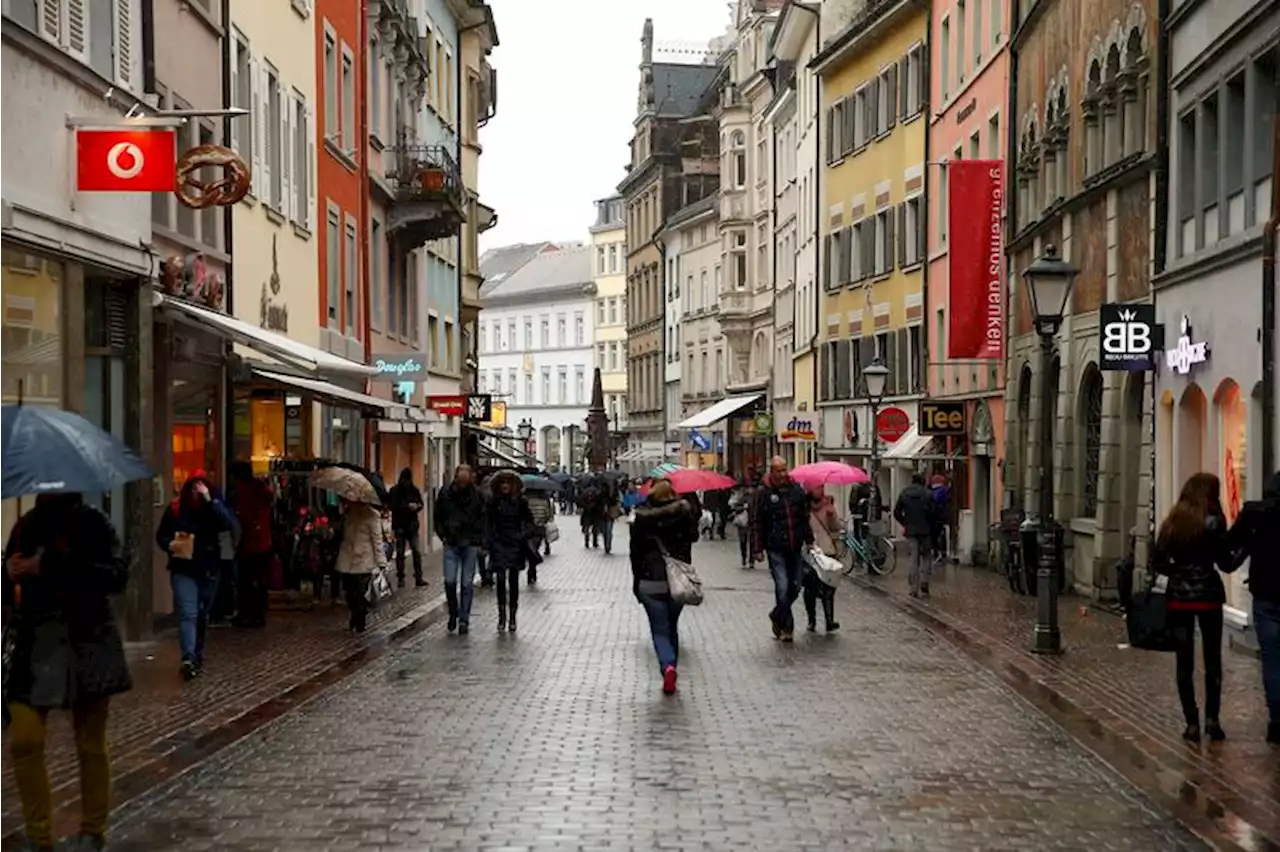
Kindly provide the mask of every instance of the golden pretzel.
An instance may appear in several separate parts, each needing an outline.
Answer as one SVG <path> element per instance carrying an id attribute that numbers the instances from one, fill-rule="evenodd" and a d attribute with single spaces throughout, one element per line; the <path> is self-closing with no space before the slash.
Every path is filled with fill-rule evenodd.
<path id="1" fill-rule="evenodd" d="M 190 208 L 201 209 L 213 206 L 226 206 L 235 204 L 249 192 L 251 181 L 249 166 L 233 151 L 227 147 L 215 145 L 202 145 L 186 151 L 179 159 L 176 165 L 177 186 L 175 193 L 180 203 Z M 206 183 L 196 180 L 195 173 L 206 167 L 222 168 L 222 178 Z"/>

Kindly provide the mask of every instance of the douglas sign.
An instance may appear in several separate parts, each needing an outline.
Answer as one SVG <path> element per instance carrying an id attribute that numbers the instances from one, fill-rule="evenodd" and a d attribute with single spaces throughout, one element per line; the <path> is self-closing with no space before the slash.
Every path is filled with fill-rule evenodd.
<path id="1" fill-rule="evenodd" d="M 384 355 L 375 355 L 370 359 L 370 363 L 378 372 L 376 380 L 396 382 L 425 380 L 426 369 L 422 360 L 414 355 L 399 353 Z"/>

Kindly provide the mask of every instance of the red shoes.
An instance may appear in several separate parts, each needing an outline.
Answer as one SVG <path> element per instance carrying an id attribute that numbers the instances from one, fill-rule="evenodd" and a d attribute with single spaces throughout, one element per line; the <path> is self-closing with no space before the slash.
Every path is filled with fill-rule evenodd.
<path id="1" fill-rule="evenodd" d="M 677 671 L 674 666 L 668 666 L 664 669 L 663 678 L 662 690 L 665 695 L 672 695 L 676 693 Z"/>

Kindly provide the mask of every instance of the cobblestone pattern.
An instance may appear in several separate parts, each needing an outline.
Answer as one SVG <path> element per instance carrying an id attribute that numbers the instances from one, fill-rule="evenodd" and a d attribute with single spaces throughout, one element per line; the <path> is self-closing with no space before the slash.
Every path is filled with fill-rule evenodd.
<path id="1" fill-rule="evenodd" d="M 683 616 L 680 694 L 663 698 L 641 610 L 630 597 L 626 557 L 585 554 L 569 536 L 521 600 L 519 634 L 496 635 L 493 595 L 482 593 L 469 637 L 446 636 L 438 627 L 319 698 L 118 813 L 113 850 L 282 850 L 837 850 L 1169 850 L 1206 848 L 993 678 L 911 619 L 863 591 L 842 592 L 837 601 L 844 631 L 803 637 L 790 647 L 773 641 L 765 614 L 773 597 L 765 571 L 736 568 L 734 543 L 698 546 L 697 562 L 710 588 L 706 605 Z"/>

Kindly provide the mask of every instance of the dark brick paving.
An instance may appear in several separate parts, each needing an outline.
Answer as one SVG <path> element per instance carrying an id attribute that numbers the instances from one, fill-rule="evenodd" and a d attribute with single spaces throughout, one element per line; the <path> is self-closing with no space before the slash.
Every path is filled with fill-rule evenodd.
<path id="1" fill-rule="evenodd" d="M 1154 850 L 1206 848 L 982 668 L 884 600 L 857 590 L 842 592 L 837 602 L 845 628 L 838 636 L 804 636 L 792 647 L 773 642 L 765 616 L 772 596 L 766 573 L 735 568 L 735 544 L 698 545 L 697 560 L 709 587 L 708 603 L 684 616 L 681 694 L 662 697 L 641 611 L 630 597 L 626 557 L 589 555 L 568 535 L 522 602 L 518 636 L 496 635 L 492 594 L 480 595 L 471 637 L 448 637 L 436 626 L 327 693 L 118 812 L 112 849 L 125 850 L 646 850 Z"/>
<path id="2" fill-rule="evenodd" d="M 268 701 L 308 681 L 369 644 L 381 641 L 435 603 L 439 593 L 439 554 L 427 556 L 432 585 L 419 591 L 409 587 L 391 598 L 371 618 L 369 632 L 358 638 L 346 630 L 346 610 L 324 601 L 309 611 L 272 611 L 266 629 L 213 628 L 208 636 L 206 672 L 199 679 L 185 684 L 178 676 L 179 658 L 175 635 L 161 636 L 154 642 L 128 649 L 136 688 L 112 700 L 109 739 L 115 775 L 120 777 L 134 771 L 146 772 L 150 765 L 183 746 L 194 743 Z M 51 721 L 47 755 L 56 804 L 74 804 L 78 796 L 77 768 L 68 716 L 56 714 Z M 5 737 L 4 766 L 0 800 L 6 834 L 21 823 L 20 809 Z"/>

